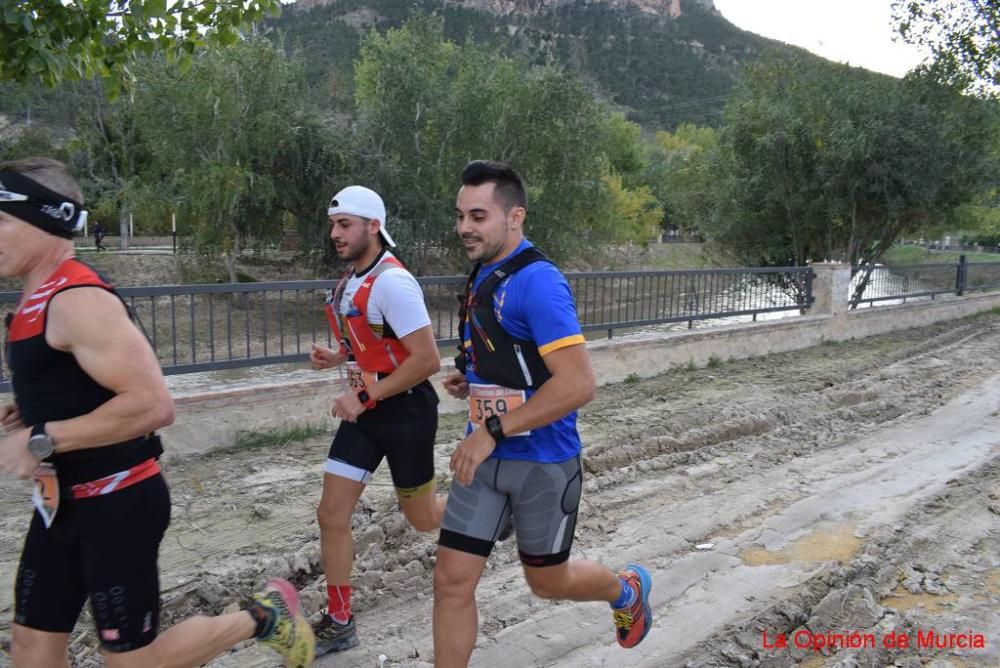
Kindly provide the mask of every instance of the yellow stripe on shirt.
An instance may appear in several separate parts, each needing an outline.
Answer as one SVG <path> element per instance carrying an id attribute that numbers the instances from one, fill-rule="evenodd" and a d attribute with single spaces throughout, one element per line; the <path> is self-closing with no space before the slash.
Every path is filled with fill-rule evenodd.
<path id="1" fill-rule="evenodd" d="M 560 349 L 571 346 L 585 343 L 585 337 L 581 334 L 577 334 L 558 339 L 538 348 L 540 356 L 543 356 Z"/>

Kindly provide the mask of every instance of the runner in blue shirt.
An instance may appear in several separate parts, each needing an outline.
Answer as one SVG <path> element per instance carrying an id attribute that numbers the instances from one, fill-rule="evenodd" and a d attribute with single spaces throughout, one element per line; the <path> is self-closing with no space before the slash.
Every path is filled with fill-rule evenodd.
<path id="1" fill-rule="evenodd" d="M 576 427 L 576 410 L 594 398 L 595 381 L 569 286 L 559 270 L 523 236 L 527 196 L 520 176 L 508 164 L 474 160 L 463 169 L 456 205 L 456 229 L 468 258 L 477 263 L 469 280 L 460 318 L 460 354 L 444 385 L 450 395 L 470 401 L 469 422 L 464 440 L 457 446 L 449 464 L 454 476 L 441 529 L 435 575 L 434 627 L 435 665 L 442 668 L 468 665 L 475 642 L 478 623 L 475 594 L 487 557 L 500 536 L 512 521 L 524 574 L 534 594 L 543 598 L 610 602 L 620 646 L 633 648 L 645 637 L 651 625 L 650 576 L 643 567 L 631 564 L 619 574 L 595 562 L 569 559 L 582 487 L 581 444 Z"/>

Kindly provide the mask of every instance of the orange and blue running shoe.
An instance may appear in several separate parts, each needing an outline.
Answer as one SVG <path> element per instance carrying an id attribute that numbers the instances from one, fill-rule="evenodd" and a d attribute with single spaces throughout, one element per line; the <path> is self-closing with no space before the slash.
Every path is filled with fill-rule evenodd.
<path id="1" fill-rule="evenodd" d="M 613 616 L 619 645 L 625 648 L 632 648 L 639 644 L 647 635 L 652 624 L 652 614 L 648 599 L 652 584 L 650 575 L 644 567 L 634 564 L 630 564 L 619 575 L 632 587 L 635 594 L 634 601 L 627 607 L 613 610 Z"/>
<path id="2" fill-rule="evenodd" d="M 299 602 L 298 592 L 292 584 L 282 578 L 275 578 L 268 582 L 264 592 L 254 595 L 254 603 L 271 612 L 274 621 L 266 635 L 257 639 L 260 643 L 278 652 L 283 657 L 285 666 L 289 668 L 305 668 L 313 662 L 315 655 L 315 638 L 310 625 L 302 613 Z"/>

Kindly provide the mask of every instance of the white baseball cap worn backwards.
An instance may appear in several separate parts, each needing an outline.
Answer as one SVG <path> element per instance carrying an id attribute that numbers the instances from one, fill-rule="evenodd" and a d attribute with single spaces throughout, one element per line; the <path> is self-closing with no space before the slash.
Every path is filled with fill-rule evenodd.
<path id="1" fill-rule="evenodd" d="M 331 199 L 328 209 L 328 216 L 339 214 L 355 215 L 364 218 L 378 220 L 380 224 L 380 234 L 387 244 L 394 248 L 396 244 L 386 229 L 386 213 L 383 201 L 377 193 L 366 187 L 354 185 L 345 188 L 340 191 Z"/>

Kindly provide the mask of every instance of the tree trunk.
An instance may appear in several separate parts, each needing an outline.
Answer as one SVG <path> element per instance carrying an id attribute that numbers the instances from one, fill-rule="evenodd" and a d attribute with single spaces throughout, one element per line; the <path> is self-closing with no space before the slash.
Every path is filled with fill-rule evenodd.
<path id="1" fill-rule="evenodd" d="M 236 264 L 240 254 L 240 242 L 241 242 L 239 230 L 233 226 L 233 230 L 232 245 L 229 253 L 226 257 L 226 265 L 228 270 L 230 283 L 239 283 L 236 268 Z"/>

